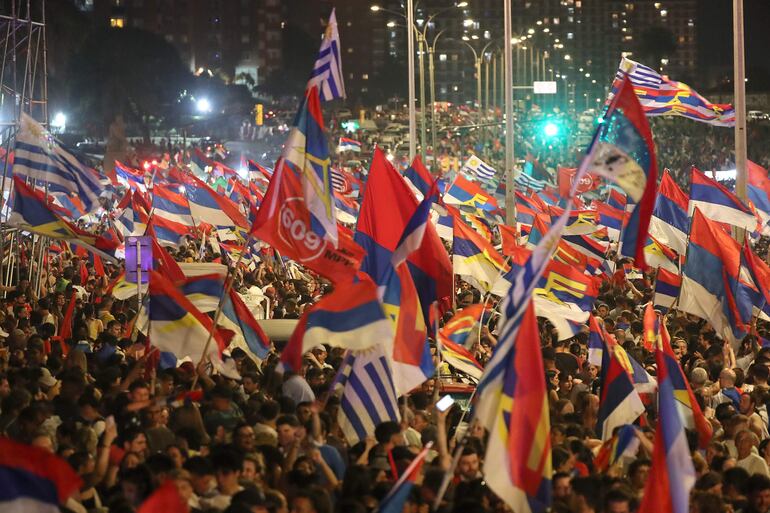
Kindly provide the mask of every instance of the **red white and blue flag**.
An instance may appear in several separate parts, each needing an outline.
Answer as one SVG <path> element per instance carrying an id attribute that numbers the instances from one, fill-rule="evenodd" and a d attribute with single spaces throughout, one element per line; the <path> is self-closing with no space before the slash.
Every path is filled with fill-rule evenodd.
<path id="1" fill-rule="evenodd" d="M 661 181 L 652 216 L 649 231 L 658 241 L 681 254 L 686 253 L 687 241 L 687 235 L 689 231 L 690 221 L 688 213 L 689 196 L 683 192 L 670 175 L 669 170 L 665 170 Z"/>
<path id="2" fill-rule="evenodd" d="M 360 153 L 362 149 L 362 146 L 361 142 L 348 138 L 344 137 L 340 137 L 339 142 L 338 148 L 338 152 L 349 151 L 357 153 Z"/>
<path id="3" fill-rule="evenodd" d="M 6 438 L 0 438 L 0 506 L 3 511 L 41 513 L 58 513 L 61 506 L 78 490 L 82 483 L 81 479 L 65 460 L 44 449 L 18 443 Z"/>
<path id="4" fill-rule="evenodd" d="M 750 232 L 755 232 L 758 222 L 753 210 L 741 201 L 738 197 L 723 185 L 711 179 L 698 169 L 693 167 L 691 173 L 691 184 L 690 199 L 688 207 L 688 213 L 692 217 L 697 207 L 706 218 L 743 228 Z"/>

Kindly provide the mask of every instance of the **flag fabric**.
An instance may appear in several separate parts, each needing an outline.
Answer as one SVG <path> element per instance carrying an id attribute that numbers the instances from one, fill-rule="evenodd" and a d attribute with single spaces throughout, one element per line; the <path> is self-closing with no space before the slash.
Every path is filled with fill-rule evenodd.
<path id="1" fill-rule="evenodd" d="M 324 297 L 303 313 L 289 341 L 281 354 L 281 361 L 285 368 L 296 371 L 301 368 L 303 355 L 317 345 L 323 344 L 355 350 L 364 350 L 384 340 L 392 341 L 393 333 L 390 324 L 377 297 L 377 289 L 374 283 L 366 277 L 362 276 L 357 282 L 347 284 L 344 288 L 338 288 Z"/>
<path id="2" fill-rule="evenodd" d="M 618 71 L 611 87 L 611 94 L 617 94 L 622 84 L 623 79 L 627 76 L 633 85 L 634 91 L 644 111 L 647 116 L 676 115 L 717 126 L 732 127 L 735 122 L 735 112 L 732 106 L 728 104 L 712 104 L 687 85 L 681 82 L 677 82 L 664 77 L 651 68 L 624 57 L 620 63 Z"/>
<path id="3" fill-rule="evenodd" d="M 146 186 L 144 178 L 145 174 L 144 172 L 137 169 L 133 169 L 126 165 L 118 161 L 114 161 L 114 169 L 118 179 L 126 184 L 131 190 L 135 189 L 146 190 Z"/>
<path id="4" fill-rule="evenodd" d="M 549 410 L 546 390 L 542 376 L 544 371 L 540 350 L 540 342 L 534 306 L 526 300 L 529 305 L 519 319 L 515 342 L 503 373 L 501 394 L 498 411 L 493 413 L 494 425 L 486 424 L 491 431 L 484 461 L 484 475 L 487 485 L 516 512 L 543 512 L 551 503 L 551 455 Z"/>
<path id="5" fill-rule="evenodd" d="M 352 352 L 352 361 L 345 367 L 339 380 L 343 387 L 338 416 L 338 422 L 346 439 L 351 446 L 373 435 L 377 425 L 386 421 L 399 421 L 400 417 L 395 386 L 388 356 L 388 352 L 391 348 L 390 344 L 376 343 L 368 350 Z"/>
<path id="6" fill-rule="evenodd" d="M 610 246 L 609 240 L 604 240 L 591 234 L 592 235 L 564 235 L 562 241 L 572 247 L 591 261 L 596 261 L 594 266 L 598 267 L 605 258 Z M 602 231 L 599 233 L 605 233 Z"/>
<path id="7" fill-rule="evenodd" d="M 455 369 L 466 374 L 471 377 L 477 380 L 481 378 L 483 371 L 483 367 L 473 356 L 468 350 L 460 345 L 454 343 L 447 339 L 441 340 L 441 356 L 442 360 Z"/>
<path id="8" fill-rule="evenodd" d="M 175 283 L 192 305 L 202 313 L 208 313 L 216 311 L 219 305 L 222 296 L 224 292 L 224 284 L 223 277 L 218 274 L 205 274 L 194 276 L 186 276 L 181 283 Z"/>
<path id="9" fill-rule="evenodd" d="M 554 260 L 549 264 L 538 285 L 534 292 L 534 304 L 537 315 L 548 319 L 558 331 L 560 341 L 575 336 L 575 326 L 586 323 L 590 314 L 598 293 L 594 279 L 584 274 L 582 270 Z"/>
<path id="10" fill-rule="evenodd" d="M 165 246 L 177 246 L 182 236 L 191 234 L 191 227 L 153 214 L 150 219 L 147 226 L 147 234 L 156 238 L 159 243 Z"/>
<path id="11" fill-rule="evenodd" d="M 384 276 L 377 280 L 381 286 L 381 300 L 384 311 L 391 320 L 394 334 L 393 343 L 392 368 L 396 392 L 401 395 L 420 385 L 435 372 L 427 336 L 428 330 L 421 303 L 406 261 L 409 256 L 420 248 L 429 220 L 430 208 L 437 191 L 435 184 L 407 222 L 398 244 L 391 257 L 391 265 L 387 267 Z"/>
<path id="12" fill-rule="evenodd" d="M 588 320 L 589 332 L 587 345 L 588 349 L 588 363 L 595 366 L 602 366 L 603 356 L 605 348 L 604 334 L 605 332 L 603 324 L 600 324 L 596 317 L 591 313 Z"/>
<path id="13" fill-rule="evenodd" d="M 512 256 L 518 252 L 521 247 L 518 243 L 518 234 L 516 228 L 500 223 L 497 226 L 500 236 L 501 246 L 501 254 L 508 256 Z"/>
<path id="14" fill-rule="evenodd" d="M 664 268 L 672 273 L 679 273 L 679 256 L 672 250 L 650 235 L 644 249 L 645 256 L 648 266 L 653 269 L 660 268 Z"/>
<path id="15" fill-rule="evenodd" d="M 105 188 L 106 184 L 94 170 L 79 160 L 76 156 L 65 150 L 57 140 L 40 124 L 27 114 L 22 112 L 18 131 L 15 139 L 13 169 L 13 176 L 47 184 L 49 192 L 76 193 L 89 213 L 100 207 L 99 196 Z"/>
<path id="16" fill-rule="evenodd" d="M 184 190 L 185 186 L 177 187 L 158 185 L 153 186 L 153 194 L 152 209 L 153 217 L 160 217 L 166 220 L 185 226 L 191 227 L 196 226 L 191 214 L 190 203 L 186 197 L 179 189 Z"/>
<path id="17" fill-rule="evenodd" d="M 411 165 L 406 170 L 403 175 L 416 197 L 420 200 L 427 194 L 434 180 L 428 171 L 424 166 L 419 155 L 416 155 Z"/>
<path id="18" fill-rule="evenodd" d="M 484 181 L 489 181 L 496 177 L 497 171 L 488 164 L 483 161 L 475 155 L 471 155 L 462 167 L 461 171 L 473 176 Z"/>
<path id="19" fill-rule="evenodd" d="M 680 386 L 687 383 L 671 348 L 663 346 L 656 350 L 656 359 L 659 383 L 658 416 L 654 438 L 651 474 L 656 477 L 647 481 L 639 510 L 642 513 L 658 513 L 662 511 L 669 511 L 673 513 L 689 513 L 689 494 L 696 481 L 696 475 L 678 403 L 682 395 Z"/>
<path id="20" fill-rule="evenodd" d="M 61 506 L 82 486 L 82 480 L 66 461 L 53 453 L 41 448 L 15 442 L 8 438 L 0 437 L 0 505 L 6 512 L 58 513 Z"/>
<path id="21" fill-rule="evenodd" d="M 543 369 L 537 323 L 531 297 L 546 267 L 567 222 L 566 213 L 554 225 L 511 281 L 511 285 L 502 302 L 498 343 L 477 387 L 478 400 L 473 415 L 490 433 L 484 463 L 484 476 L 489 487 L 516 512 L 542 512 L 551 504 L 551 466 L 550 425 L 547 395 L 542 377 Z"/>
<path id="22" fill-rule="evenodd" d="M 282 255 L 286 256 L 338 284 L 351 281 L 360 266 L 365 251 L 346 233 L 341 230 L 337 246 L 310 229 L 312 215 L 304 198 L 299 175 L 282 158 L 279 162 L 272 176 L 268 190 L 253 223 L 251 233 L 269 244 Z"/>
<path id="23" fill-rule="evenodd" d="M 682 283 L 679 298 L 678 310 L 692 314 L 709 321 L 720 338 L 734 343 L 747 334 L 752 313 L 753 299 L 746 282 L 747 275 L 741 271 L 741 249 L 739 244 L 711 220 L 707 219 L 697 208 L 692 219 L 687 258 L 682 271 Z"/>
<path id="24" fill-rule="evenodd" d="M 667 170 L 665 170 L 661 181 L 652 216 L 649 231 L 658 241 L 681 254 L 686 252 L 687 243 L 690 221 L 688 211 L 689 197 L 680 189 Z"/>
<path id="25" fill-rule="evenodd" d="M 332 186 L 335 192 L 345 194 L 350 192 L 351 190 L 350 184 L 345 172 L 337 168 L 331 168 L 331 178 Z"/>
<path id="26" fill-rule="evenodd" d="M 469 346 L 469 338 L 478 332 L 478 325 L 482 317 L 484 310 L 484 305 L 480 304 L 475 304 L 467 307 L 456 312 L 454 316 L 439 330 L 438 339 L 442 344 L 450 342 L 460 346 Z"/>
<path id="27" fill-rule="evenodd" d="M 615 241 L 619 241 L 624 222 L 625 215 L 625 211 L 601 202 L 593 202 L 593 206 L 594 206 L 598 215 L 598 223 L 607 228 L 607 232 L 610 239 Z"/>
<path id="28" fill-rule="evenodd" d="M 597 422 L 597 434 L 604 440 L 608 440 L 616 427 L 632 423 L 643 413 L 645 409 L 638 392 L 635 388 L 631 378 L 607 342 L 603 350 L 600 382 L 601 386 L 600 403 Z M 608 338 L 605 334 L 605 343 Z"/>
<path id="29" fill-rule="evenodd" d="M 249 351 L 255 356 L 260 359 L 265 359 L 270 351 L 271 343 L 252 313 L 244 302 L 239 294 L 231 287 L 228 295 L 222 302 L 222 316 L 220 320 L 223 326 L 229 329 L 233 329 L 236 334 L 234 341 L 242 339 Z"/>
<path id="30" fill-rule="evenodd" d="M 218 227 L 237 227 L 245 229 L 250 225 L 235 203 L 222 195 L 218 194 L 204 182 L 192 175 L 188 175 L 189 180 L 185 187 L 185 194 L 188 200 L 191 216 L 198 220 L 198 224 L 205 223 Z"/>
<path id="31" fill-rule="evenodd" d="M 669 385 L 673 388 L 675 403 L 684 427 L 694 431 L 698 434 L 698 444 L 701 449 L 706 449 L 713 435 L 713 427 L 703 413 L 686 377 L 673 352 L 670 342 L 670 337 L 664 322 L 658 322 L 658 337 L 656 341 L 656 353 L 660 352 L 666 363 L 667 377 L 670 381 Z M 665 379 L 659 375 L 659 379 Z M 657 365 L 660 366 L 660 360 Z"/>
<path id="32" fill-rule="evenodd" d="M 406 502 L 415 484 L 418 475 L 421 469 L 426 457 L 432 446 L 433 442 L 428 442 L 412 461 L 387 494 L 379 503 L 377 510 L 378 513 L 402 513 Z"/>
<path id="33" fill-rule="evenodd" d="M 83 230 L 51 211 L 42 193 L 31 188 L 19 176 L 13 176 L 14 186 L 13 205 L 7 224 L 54 239 L 63 239 L 83 246 L 110 260 L 115 262 L 115 251 L 118 245 L 117 241 L 109 240 L 101 236 L 97 236 Z"/>
<path id="34" fill-rule="evenodd" d="M 631 81 L 626 77 L 622 81 L 599 127 L 593 168 L 593 172 L 608 179 L 621 187 L 636 205 L 631 213 L 626 226 L 621 236 L 622 245 L 621 252 L 623 256 L 633 257 L 638 267 L 645 269 L 644 245 L 647 239 L 648 229 L 655 200 L 658 172 L 653 140 L 649 124 L 635 95 Z"/>
<path id="35" fill-rule="evenodd" d="M 627 197 L 624 193 L 613 187 L 610 187 L 608 196 L 607 200 L 607 204 L 612 207 L 620 210 L 625 211 L 627 204 Z"/>
<path id="36" fill-rule="evenodd" d="M 682 278 L 680 274 L 670 272 L 664 268 L 659 268 L 657 273 L 654 290 L 653 306 L 665 314 L 673 306 L 680 293 Z"/>
<path id="37" fill-rule="evenodd" d="M 150 271 L 149 284 L 149 336 L 152 344 L 162 351 L 171 352 L 179 358 L 189 357 L 194 362 L 200 361 L 204 355 L 204 349 L 211 333 L 213 334 L 206 354 L 213 360 L 219 360 L 221 352 L 226 346 L 225 340 L 214 326 L 211 318 L 201 312 L 163 275 L 156 271 Z"/>
<path id="38" fill-rule="evenodd" d="M 278 165 L 289 165 L 293 167 L 301 183 L 305 205 L 310 215 L 309 229 L 319 237 L 327 239 L 337 248 L 338 238 L 330 171 L 331 165 L 319 98 L 319 90 L 315 87 L 309 87 L 299 108 L 282 153 Z"/>
<path id="39" fill-rule="evenodd" d="M 692 217 L 696 207 L 706 217 L 713 220 L 743 228 L 750 232 L 756 231 L 757 225 L 757 219 L 750 207 L 746 205 L 734 194 L 721 184 L 710 178 L 693 166 L 691 173 L 691 185 L 690 200 L 688 206 L 688 213 Z"/>
<path id="40" fill-rule="evenodd" d="M 530 190 L 537 192 L 544 190 L 547 187 L 552 186 L 547 181 L 539 180 L 524 172 L 520 171 L 514 174 L 514 184 L 519 188 L 526 190 Z"/>
<path id="41" fill-rule="evenodd" d="M 175 483 L 172 479 L 167 479 L 164 483 L 155 490 L 137 509 L 137 513 L 188 513 L 189 509 L 188 505 L 181 496 Z"/>
<path id="42" fill-rule="evenodd" d="M 338 147 L 338 152 L 351 151 L 351 152 L 360 153 L 362 149 L 362 145 L 361 142 L 348 138 L 344 137 L 340 137 Z"/>
<path id="43" fill-rule="evenodd" d="M 754 306 L 760 310 L 762 317 L 766 316 L 770 317 L 770 266 L 761 259 L 752 251 L 747 238 L 744 242 L 742 250 L 742 267 L 747 269 L 751 278 L 758 289 L 754 302 Z"/>
<path id="44" fill-rule="evenodd" d="M 568 168 L 559 166 L 557 169 L 558 177 L 558 187 L 559 193 L 562 198 L 568 198 L 577 172 L 577 168 Z M 590 174 L 584 174 L 576 186 L 576 193 L 581 194 L 596 189 L 601 185 L 601 177 Z"/>
<path id="45" fill-rule="evenodd" d="M 488 292 L 497 280 L 498 275 L 508 270 L 505 260 L 490 243 L 473 230 L 459 218 L 454 218 L 454 238 L 452 259 L 454 272 L 483 292 Z"/>
<path id="46" fill-rule="evenodd" d="M 748 176 L 748 183 L 747 185 L 748 197 L 756 210 L 762 222 L 762 235 L 770 235 L 770 181 L 767 170 L 756 164 L 747 160 Z"/>
<path id="47" fill-rule="evenodd" d="M 328 101 L 346 97 L 341 61 L 341 48 L 335 9 L 333 9 L 328 21 L 319 52 L 318 56 L 315 62 L 307 88 L 317 87 L 320 101 Z"/>
<path id="48" fill-rule="evenodd" d="M 418 202 L 404 179 L 387 160 L 378 147 L 374 154 L 356 228 L 355 241 L 367 252 L 360 268 L 376 282 L 384 277 L 388 268 L 392 266 L 392 257 L 410 220 L 418 208 Z M 427 223 L 419 249 L 411 253 L 408 258 L 409 269 L 420 300 L 426 325 L 431 329 L 429 310 L 434 301 L 452 296 L 452 265 L 446 250 L 432 223 Z"/>
<path id="49" fill-rule="evenodd" d="M 609 468 L 617 463 L 624 457 L 632 458 L 636 456 L 640 445 L 640 441 L 637 434 L 637 427 L 631 424 L 626 424 L 619 427 L 609 440 L 605 441 L 600 448 L 594 460 L 594 468 L 599 472 L 605 473 Z"/>
<path id="50" fill-rule="evenodd" d="M 477 184 L 466 179 L 459 174 L 455 178 L 455 179 L 444 194 L 444 202 L 450 205 L 463 206 L 478 210 L 493 211 L 498 209 L 497 201 Z"/>

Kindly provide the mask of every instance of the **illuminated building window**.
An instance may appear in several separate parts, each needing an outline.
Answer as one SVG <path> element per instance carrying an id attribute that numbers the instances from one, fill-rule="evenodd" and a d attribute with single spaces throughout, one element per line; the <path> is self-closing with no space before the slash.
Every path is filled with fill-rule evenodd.
<path id="1" fill-rule="evenodd" d="M 114 28 L 123 28 L 125 25 L 125 18 L 121 17 L 114 17 L 110 18 L 110 26 Z"/>

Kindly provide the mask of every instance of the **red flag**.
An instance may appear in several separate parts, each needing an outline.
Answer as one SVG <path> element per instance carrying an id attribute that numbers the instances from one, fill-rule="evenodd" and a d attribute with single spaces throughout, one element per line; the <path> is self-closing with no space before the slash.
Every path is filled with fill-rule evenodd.
<path id="1" fill-rule="evenodd" d="M 137 510 L 137 513 L 189 513 L 189 508 L 179 493 L 176 485 L 173 480 L 168 479 L 146 499 Z"/>
<path id="2" fill-rule="evenodd" d="M 89 274 L 84 260 L 80 260 L 80 270 L 79 268 L 80 275 L 80 281 L 81 285 L 85 285 L 88 279 Z M 87 257 L 87 253 L 86 251 L 86 255 Z"/>
<path id="3" fill-rule="evenodd" d="M 93 254 L 93 256 L 94 264 L 93 262 L 95 274 L 98 276 L 104 276 L 105 272 L 101 258 L 96 254 Z"/>
<path id="4" fill-rule="evenodd" d="M 160 244 L 153 237 L 152 242 L 152 248 L 153 258 L 155 261 L 155 269 L 160 272 L 168 279 L 172 282 L 178 282 L 187 279 L 178 264 Z"/>
<path id="5" fill-rule="evenodd" d="M 562 198 L 568 198 L 575 176 L 577 172 L 577 168 L 572 168 L 558 167 L 558 181 L 559 193 Z M 582 177 L 577 187 L 576 192 L 579 194 L 592 190 L 600 186 L 601 182 L 599 177 L 589 173 Z"/>
<path id="6" fill-rule="evenodd" d="M 511 256 L 515 254 L 519 247 L 517 240 L 518 233 L 515 228 L 499 223 L 498 227 L 500 234 L 502 247 L 501 252 L 507 256 Z"/>
<path id="7" fill-rule="evenodd" d="M 340 231 L 337 248 L 330 241 L 320 238 L 311 228 L 311 216 L 304 199 L 302 187 L 298 177 L 281 158 L 278 162 L 263 202 L 252 227 L 251 233 L 267 242 L 282 254 L 337 283 L 350 282 L 359 268 L 365 251 L 349 237 Z"/>

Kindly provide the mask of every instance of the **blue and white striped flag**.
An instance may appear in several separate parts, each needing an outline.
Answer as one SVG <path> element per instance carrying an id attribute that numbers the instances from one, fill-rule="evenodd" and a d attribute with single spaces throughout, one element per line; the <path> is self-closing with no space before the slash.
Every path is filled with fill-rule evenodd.
<path id="1" fill-rule="evenodd" d="M 331 176 L 331 181 L 334 191 L 338 192 L 343 193 L 347 192 L 350 188 L 347 180 L 343 173 L 339 170 L 335 168 L 330 168 Z"/>
<path id="2" fill-rule="evenodd" d="M 518 172 L 514 178 L 514 182 L 517 188 L 530 189 L 536 192 L 542 191 L 549 183 L 545 181 L 536 179 L 529 175 L 523 172 Z"/>
<path id="3" fill-rule="evenodd" d="M 19 130 L 16 136 L 13 171 L 14 176 L 39 182 L 47 183 L 49 192 L 76 193 L 89 213 L 99 208 L 99 196 L 105 189 L 107 184 L 103 182 L 95 170 L 82 163 L 73 155 L 65 150 L 45 128 L 27 114 L 22 113 Z"/>
<path id="4" fill-rule="evenodd" d="M 341 64 L 340 41 L 335 11 L 332 10 L 321 45 L 318 57 L 316 61 L 307 87 L 318 86 L 320 101 L 329 101 L 334 99 L 346 97 Z"/>
<path id="5" fill-rule="evenodd" d="M 386 421 L 400 421 L 396 392 L 392 377 L 393 375 L 386 351 L 393 348 L 391 344 L 377 344 L 370 349 L 354 353 L 352 360 L 340 380 L 344 385 L 338 417 L 338 421 L 347 440 L 351 446 L 373 434 L 377 425 Z"/>
<path id="6" fill-rule="evenodd" d="M 496 170 L 488 164 L 483 161 L 475 155 L 471 155 L 464 165 L 462 170 L 483 180 L 490 180 L 496 176 Z"/>

